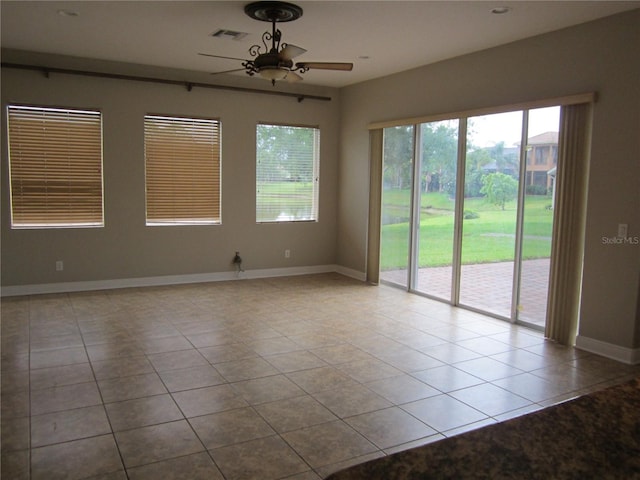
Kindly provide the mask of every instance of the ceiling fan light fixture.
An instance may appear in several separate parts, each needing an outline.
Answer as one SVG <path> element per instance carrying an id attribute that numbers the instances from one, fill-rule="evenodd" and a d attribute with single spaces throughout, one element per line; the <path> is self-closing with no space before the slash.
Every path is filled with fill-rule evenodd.
<path id="1" fill-rule="evenodd" d="M 288 61 L 306 52 L 306 50 L 302 48 L 295 45 L 289 44 L 283 44 L 283 47 L 280 52 L 280 56 L 282 60 Z"/>
<path id="2" fill-rule="evenodd" d="M 286 77 L 289 71 L 285 69 L 272 67 L 264 67 L 260 69 L 259 74 L 261 77 L 271 81 L 282 80 Z"/>

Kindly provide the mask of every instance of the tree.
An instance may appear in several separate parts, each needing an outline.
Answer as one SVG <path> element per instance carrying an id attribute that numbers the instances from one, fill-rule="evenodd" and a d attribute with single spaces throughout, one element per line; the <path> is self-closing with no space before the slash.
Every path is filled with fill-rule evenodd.
<path id="1" fill-rule="evenodd" d="M 488 149 L 489 154 L 495 163 L 497 172 L 518 172 L 519 156 L 514 150 L 518 150 L 513 148 L 506 148 L 503 140 Z"/>
<path id="2" fill-rule="evenodd" d="M 434 122 L 421 125 L 423 186 L 424 191 L 451 192 L 455 185 L 457 164 L 458 122 Z"/>
<path id="3" fill-rule="evenodd" d="M 278 182 L 294 181 L 303 182 L 312 182 L 314 177 L 313 164 L 314 145 L 316 132 L 314 128 L 259 124 L 256 132 L 257 148 L 257 176 L 261 181 Z"/>
<path id="4" fill-rule="evenodd" d="M 385 129 L 384 134 L 384 178 L 385 184 L 393 188 L 402 189 L 411 185 L 412 166 L 413 156 L 413 126 L 399 126 Z"/>
<path id="5" fill-rule="evenodd" d="M 506 202 L 517 198 L 518 182 L 512 177 L 499 172 L 486 175 L 482 177 L 483 186 L 479 192 L 486 195 L 489 201 L 504 210 Z"/>
<path id="6" fill-rule="evenodd" d="M 473 145 L 469 145 L 468 147 L 465 166 L 465 186 L 464 193 L 465 197 L 476 197 L 480 195 L 482 187 L 482 177 L 484 176 L 483 167 L 492 161 L 487 149 L 474 147 Z"/>

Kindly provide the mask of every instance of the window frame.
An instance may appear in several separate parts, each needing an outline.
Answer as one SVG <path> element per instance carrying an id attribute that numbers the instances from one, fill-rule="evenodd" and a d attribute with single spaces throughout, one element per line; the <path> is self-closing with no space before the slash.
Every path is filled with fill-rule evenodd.
<path id="1" fill-rule="evenodd" d="M 145 227 L 218 225 L 222 225 L 222 126 L 220 118 L 151 113 L 144 115 L 143 137 L 144 149 L 145 213 Z M 182 139 L 183 154 L 192 167 L 196 167 L 198 175 L 191 175 L 191 180 L 198 182 L 200 195 L 195 195 L 190 198 L 192 206 L 197 205 L 193 217 L 181 216 L 184 212 L 183 208 L 177 207 L 171 212 L 172 218 L 160 219 L 160 212 L 170 210 L 166 205 L 168 199 L 154 199 L 157 203 L 150 208 L 150 183 L 155 183 L 156 187 L 163 182 L 150 182 L 148 142 L 150 133 L 149 128 L 158 128 L 161 122 L 166 126 L 187 125 L 191 124 L 197 128 L 193 133 L 196 137 L 205 140 L 210 133 L 211 143 L 202 142 L 206 148 L 212 147 L 211 157 L 203 159 L 196 156 L 196 148 L 187 147 L 186 152 L 183 147 L 188 144 Z M 213 198 L 211 214 L 198 216 L 198 213 L 205 212 L 207 207 L 202 198 L 208 195 Z M 165 169 L 163 173 L 156 171 L 154 175 L 167 175 L 175 179 L 175 171 L 171 172 L 169 167 L 165 165 L 157 165 L 153 168 Z M 206 179 L 213 180 L 211 190 L 207 190 L 205 184 L 200 182 Z M 207 133 L 205 125 L 211 125 L 211 131 Z M 167 152 L 162 152 L 163 160 L 167 160 Z M 207 160 L 212 160 L 213 164 L 209 166 L 205 165 Z M 164 140 L 171 139 L 168 134 Z M 212 171 L 206 172 L 210 166 Z M 150 214 L 150 209 L 156 212 Z M 165 206 L 160 206 L 163 201 Z"/>
<path id="2" fill-rule="evenodd" d="M 255 181 L 256 193 L 256 224 L 310 223 L 309 222 L 319 222 L 320 177 L 321 143 L 321 130 L 319 125 L 305 125 L 288 123 L 258 122 L 256 126 L 256 177 Z M 313 139 L 312 151 L 306 153 L 311 153 L 311 189 L 310 203 L 297 205 L 298 207 L 309 208 L 310 212 L 308 217 L 286 216 L 282 218 L 278 217 L 269 219 L 264 213 L 265 207 L 260 205 L 260 182 L 259 163 L 260 161 L 258 141 L 258 131 L 261 127 L 299 129 L 303 129 L 312 131 Z M 281 190 L 280 194 L 286 194 Z M 295 184 L 303 182 L 293 182 Z"/>
<path id="3" fill-rule="evenodd" d="M 59 106 L 10 103 L 6 107 L 10 218 L 10 227 L 15 230 L 37 229 L 103 228 L 105 224 L 104 199 L 105 194 L 104 187 L 103 119 L 101 110 L 96 108 L 64 107 Z M 17 121 L 36 120 L 36 115 L 41 115 L 41 124 L 46 128 L 49 121 L 50 134 L 43 134 L 37 139 L 32 127 L 27 126 L 21 134 L 13 130 Z M 63 130 L 71 128 L 76 121 L 76 127 L 96 128 L 97 132 L 71 135 Z M 30 190 L 41 189 L 41 193 L 21 194 L 16 192 L 18 184 L 31 182 Z M 43 203 L 31 207 L 38 209 L 38 213 L 18 213 L 17 209 L 27 210 L 24 204 L 29 202 L 29 197 L 33 203 L 38 199 Z M 30 149 L 32 157 L 40 153 L 40 159 L 21 158 L 24 151 L 27 158 L 29 152 L 20 144 L 31 139 Z M 80 159 L 72 170 L 69 162 L 71 158 Z M 26 221 L 27 217 L 41 216 L 41 221 Z M 83 194 L 70 191 L 74 188 L 84 190 Z M 66 155 L 67 165 L 63 165 L 62 155 Z M 98 175 L 92 174 L 91 170 L 97 167 Z M 59 185 L 66 181 L 66 191 Z M 53 169 L 53 176 L 47 175 Z M 24 175 L 17 174 L 22 169 Z M 21 145 L 12 145 L 14 141 Z M 37 169 L 38 174 L 32 174 Z"/>

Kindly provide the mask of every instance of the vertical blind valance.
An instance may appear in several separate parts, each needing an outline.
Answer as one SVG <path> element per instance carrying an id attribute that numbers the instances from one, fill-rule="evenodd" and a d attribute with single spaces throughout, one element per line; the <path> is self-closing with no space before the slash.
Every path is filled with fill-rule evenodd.
<path id="1" fill-rule="evenodd" d="M 145 117 L 146 214 L 147 224 L 211 224 L 220 223 L 220 180 L 221 176 L 220 143 L 220 126 L 218 120 L 181 118 L 149 115 Z"/>
<path id="2" fill-rule="evenodd" d="M 101 113 L 96 111 L 18 106 L 8 106 L 9 157 L 12 223 L 13 228 L 29 227 L 102 226 L 103 222 L 102 138 Z"/>

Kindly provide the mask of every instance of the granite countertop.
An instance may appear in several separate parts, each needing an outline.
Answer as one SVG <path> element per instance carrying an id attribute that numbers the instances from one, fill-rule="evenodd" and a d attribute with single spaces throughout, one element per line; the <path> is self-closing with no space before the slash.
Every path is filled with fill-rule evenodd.
<path id="1" fill-rule="evenodd" d="M 630 382 L 587 395 L 514 419 L 358 465 L 330 475 L 326 480 L 475 479 L 640 479 L 640 377 Z"/>

